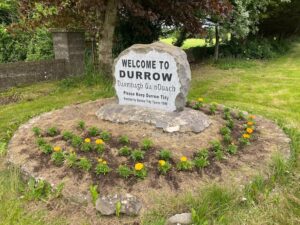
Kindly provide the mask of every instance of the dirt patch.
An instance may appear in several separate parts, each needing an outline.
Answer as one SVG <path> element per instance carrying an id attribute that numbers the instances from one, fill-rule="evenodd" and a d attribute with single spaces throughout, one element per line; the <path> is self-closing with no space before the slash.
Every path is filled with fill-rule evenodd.
<path id="1" fill-rule="evenodd" d="M 47 113 L 32 119 L 27 123 L 21 126 L 15 134 L 9 145 L 8 160 L 22 170 L 27 175 L 46 180 L 55 186 L 64 181 L 63 196 L 72 202 L 83 203 L 90 202 L 89 191 L 89 185 L 98 184 L 101 195 L 120 193 L 130 193 L 140 198 L 143 203 L 143 212 L 155 205 L 155 197 L 164 195 L 173 196 L 185 192 L 192 192 L 207 182 L 217 182 L 228 181 L 244 183 L 253 175 L 266 170 L 273 153 L 279 152 L 286 156 L 289 156 L 289 140 L 280 128 L 270 121 L 260 117 L 256 118 L 257 124 L 255 138 L 252 145 L 246 147 L 235 155 L 225 155 L 225 159 L 220 162 L 210 157 L 210 166 L 200 171 L 196 170 L 189 172 L 179 172 L 174 169 L 165 177 L 157 173 L 157 152 L 164 147 L 172 151 L 174 161 L 170 162 L 174 165 L 183 154 L 191 159 L 199 149 L 210 147 L 210 141 L 215 139 L 221 140 L 220 129 L 225 123 L 221 113 L 209 116 L 212 122 L 209 128 L 198 134 L 190 132 L 184 133 L 166 133 L 154 126 L 144 123 L 135 123 L 119 124 L 101 120 L 96 117 L 95 112 L 104 104 L 111 102 L 111 98 L 82 104 L 69 106 L 62 109 Z M 102 130 L 107 130 L 113 134 L 112 140 L 107 143 L 105 158 L 108 162 L 111 168 L 116 169 L 118 165 L 126 161 L 130 167 L 134 163 L 116 155 L 116 149 L 121 147 L 117 140 L 122 135 L 126 134 L 132 142 L 132 147 L 137 147 L 142 139 L 147 138 L 151 139 L 155 145 L 146 154 L 144 162 L 149 171 L 148 177 L 144 180 L 138 180 L 133 177 L 127 180 L 121 179 L 116 172 L 112 172 L 108 175 L 98 175 L 84 172 L 78 169 L 69 169 L 65 166 L 54 166 L 49 157 L 39 151 L 32 129 L 35 126 L 45 129 L 55 126 L 62 130 L 69 130 L 83 137 L 87 137 L 86 133 L 79 131 L 76 127 L 78 120 L 85 121 L 87 127 L 95 126 Z M 83 211 L 90 215 L 91 224 L 124 224 L 127 220 L 131 224 L 138 218 L 126 218 L 121 221 L 113 219 L 99 219 L 93 208 L 89 204 Z M 60 146 L 65 149 L 71 148 L 69 143 L 62 140 L 61 134 L 56 137 L 45 137 L 51 144 Z M 237 139 L 240 134 L 241 122 L 236 121 L 233 136 Z M 98 157 L 97 153 L 79 153 L 92 159 L 94 165 Z"/>

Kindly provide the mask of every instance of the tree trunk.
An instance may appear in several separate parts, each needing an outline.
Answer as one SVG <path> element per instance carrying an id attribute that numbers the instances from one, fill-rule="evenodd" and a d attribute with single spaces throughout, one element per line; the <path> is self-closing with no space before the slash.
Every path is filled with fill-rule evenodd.
<path id="1" fill-rule="evenodd" d="M 219 41 L 220 43 L 219 31 L 219 27 L 218 22 L 215 26 L 215 40 L 216 38 L 215 48 L 214 57 L 215 61 L 217 61 L 219 57 L 219 43 L 220 45 Z"/>
<path id="2" fill-rule="evenodd" d="M 184 42 L 187 38 L 187 30 L 184 28 L 183 27 L 181 31 L 180 29 L 179 35 L 175 43 L 174 44 L 175 46 L 180 47 L 182 46 Z"/>
<path id="3" fill-rule="evenodd" d="M 113 57 L 112 51 L 113 45 L 114 33 L 116 25 L 118 12 L 118 1 L 120 0 L 108 0 L 107 3 L 104 21 L 103 27 L 99 40 L 99 51 L 98 49 L 99 58 L 98 56 L 100 70 L 106 75 L 112 75 Z"/>

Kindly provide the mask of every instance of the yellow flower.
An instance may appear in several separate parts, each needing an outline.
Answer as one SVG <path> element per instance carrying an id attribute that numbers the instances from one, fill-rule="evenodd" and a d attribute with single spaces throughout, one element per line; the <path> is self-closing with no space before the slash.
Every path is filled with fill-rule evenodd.
<path id="1" fill-rule="evenodd" d="M 104 162 L 103 161 L 103 159 L 102 158 L 98 158 L 97 162 L 98 161 L 100 163 Z"/>
<path id="2" fill-rule="evenodd" d="M 248 120 L 247 125 L 250 126 L 254 125 L 254 122 L 250 121 L 249 122 Z"/>
<path id="3" fill-rule="evenodd" d="M 61 151 L 61 147 L 57 146 L 55 146 L 53 150 L 56 152 L 60 152 Z"/>
<path id="4" fill-rule="evenodd" d="M 202 98 L 198 98 L 198 102 L 203 102 L 205 100 Z"/>
<path id="5" fill-rule="evenodd" d="M 104 144 L 104 141 L 102 139 L 98 139 L 94 142 L 98 145 L 100 145 Z"/>
<path id="6" fill-rule="evenodd" d="M 243 138 L 248 139 L 250 138 L 250 135 L 248 134 L 243 134 Z"/>
<path id="7" fill-rule="evenodd" d="M 101 163 L 106 164 L 107 164 L 107 160 L 106 162 L 105 160 Z"/>
<path id="8" fill-rule="evenodd" d="M 164 160 L 159 160 L 159 164 L 160 166 L 164 166 L 166 163 L 166 161 Z"/>
<path id="9" fill-rule="evenodd" d="M 252 134 L 253 133 L 253 129 L 249 128 L 246 129 L 246 130 L 248 134 Z"/>
<path id="10" fill-rule="evenodd" d="M 90 138 L 86 138 L 84 141 L 86 142 L 84 143 L 90 143 L 91 141 L 91 139 Z"/>
<path id="11" fill-rule="evenodd" d="M 182 156 L 180 159 L 181 162 L 186 162 L 187 161 L 187 157 L 186 156 Z"/>
<path id="12" fill-rule="evenodd" d="M 69 151 L 70 153 L 74 153 L 74 149 L 71 148 Z"/>
<path id="13" fill-rule="evenodd" d="M 138 171 L 142 170 L 144 167 L 143 163 L 136 163 L 135 166 L 135 170 Z"/>

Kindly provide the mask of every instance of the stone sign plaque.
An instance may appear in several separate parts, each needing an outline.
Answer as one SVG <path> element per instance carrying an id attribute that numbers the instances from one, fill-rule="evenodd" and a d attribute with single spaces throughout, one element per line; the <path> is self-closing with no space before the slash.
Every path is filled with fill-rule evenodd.
<path id="1" fill-rule="evenodd" d="M 115 81 L 115 87 L 119 102 L 120 105 L 135 105 L 167 111 L 180 111 L 184 109 L 185 104 L 191 78 L 190 67 L 185 52 L 179 48 L 158 42 L 147 45 L 134 45 L 121 53 L 119 57 L 115 61 L 114 73 Z"/>

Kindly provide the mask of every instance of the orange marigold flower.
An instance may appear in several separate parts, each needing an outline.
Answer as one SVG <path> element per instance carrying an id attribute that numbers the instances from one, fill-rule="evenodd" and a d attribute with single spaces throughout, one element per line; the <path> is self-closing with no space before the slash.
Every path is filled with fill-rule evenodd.
<path id="1" fill-rule="evenodd" d="M 250 138 L 250 135 L 248 134 L 243 134 L 243 138 L 248 139 Z"/>
<path id="2" fill-rule="evenodd" d="M 144 164 L 142 163 L 136 163 L 135 166 L 135 170 L 138 171 L 142 170 L 144 168 Z"/>
<path id="3" fill-rule="evenodd" d="M 187 161 L 187 157 L 186 156 L 182 156 L 180 159 L 181 162 L 186 162 Z"/>
<path id="4" fill-rule="evenodd" d="M 250 115 L 249 118 L 251 119 L 255 119 L 257 117 L 254 115 Z"/>
<path id="5" fill-rule="evenodd" d="M 253 126 L 254 124 L 254 122 L 250 121 L 248 121 L 247 124 L 249 126 Z"/>
<path id="6" fill-rule="evenodd" d="M 56 146 L 52 149 L 56 152 L 60 152 L 61 151 L 61 147 L 57 146 Z"/>
<path id="7" fill-rule="evenodd" d="M 253 129 L 251 128 L 247 128 L 246 130 L 248 134 L 252 134 L 253 133 Z"/>
<path id="8" fill-rule="evenodd" d="M 84 143 L 90 143 L 91 141 L 91 139 L 90 138 L 86 138 L 84 141 L 86 142 Z"/>

